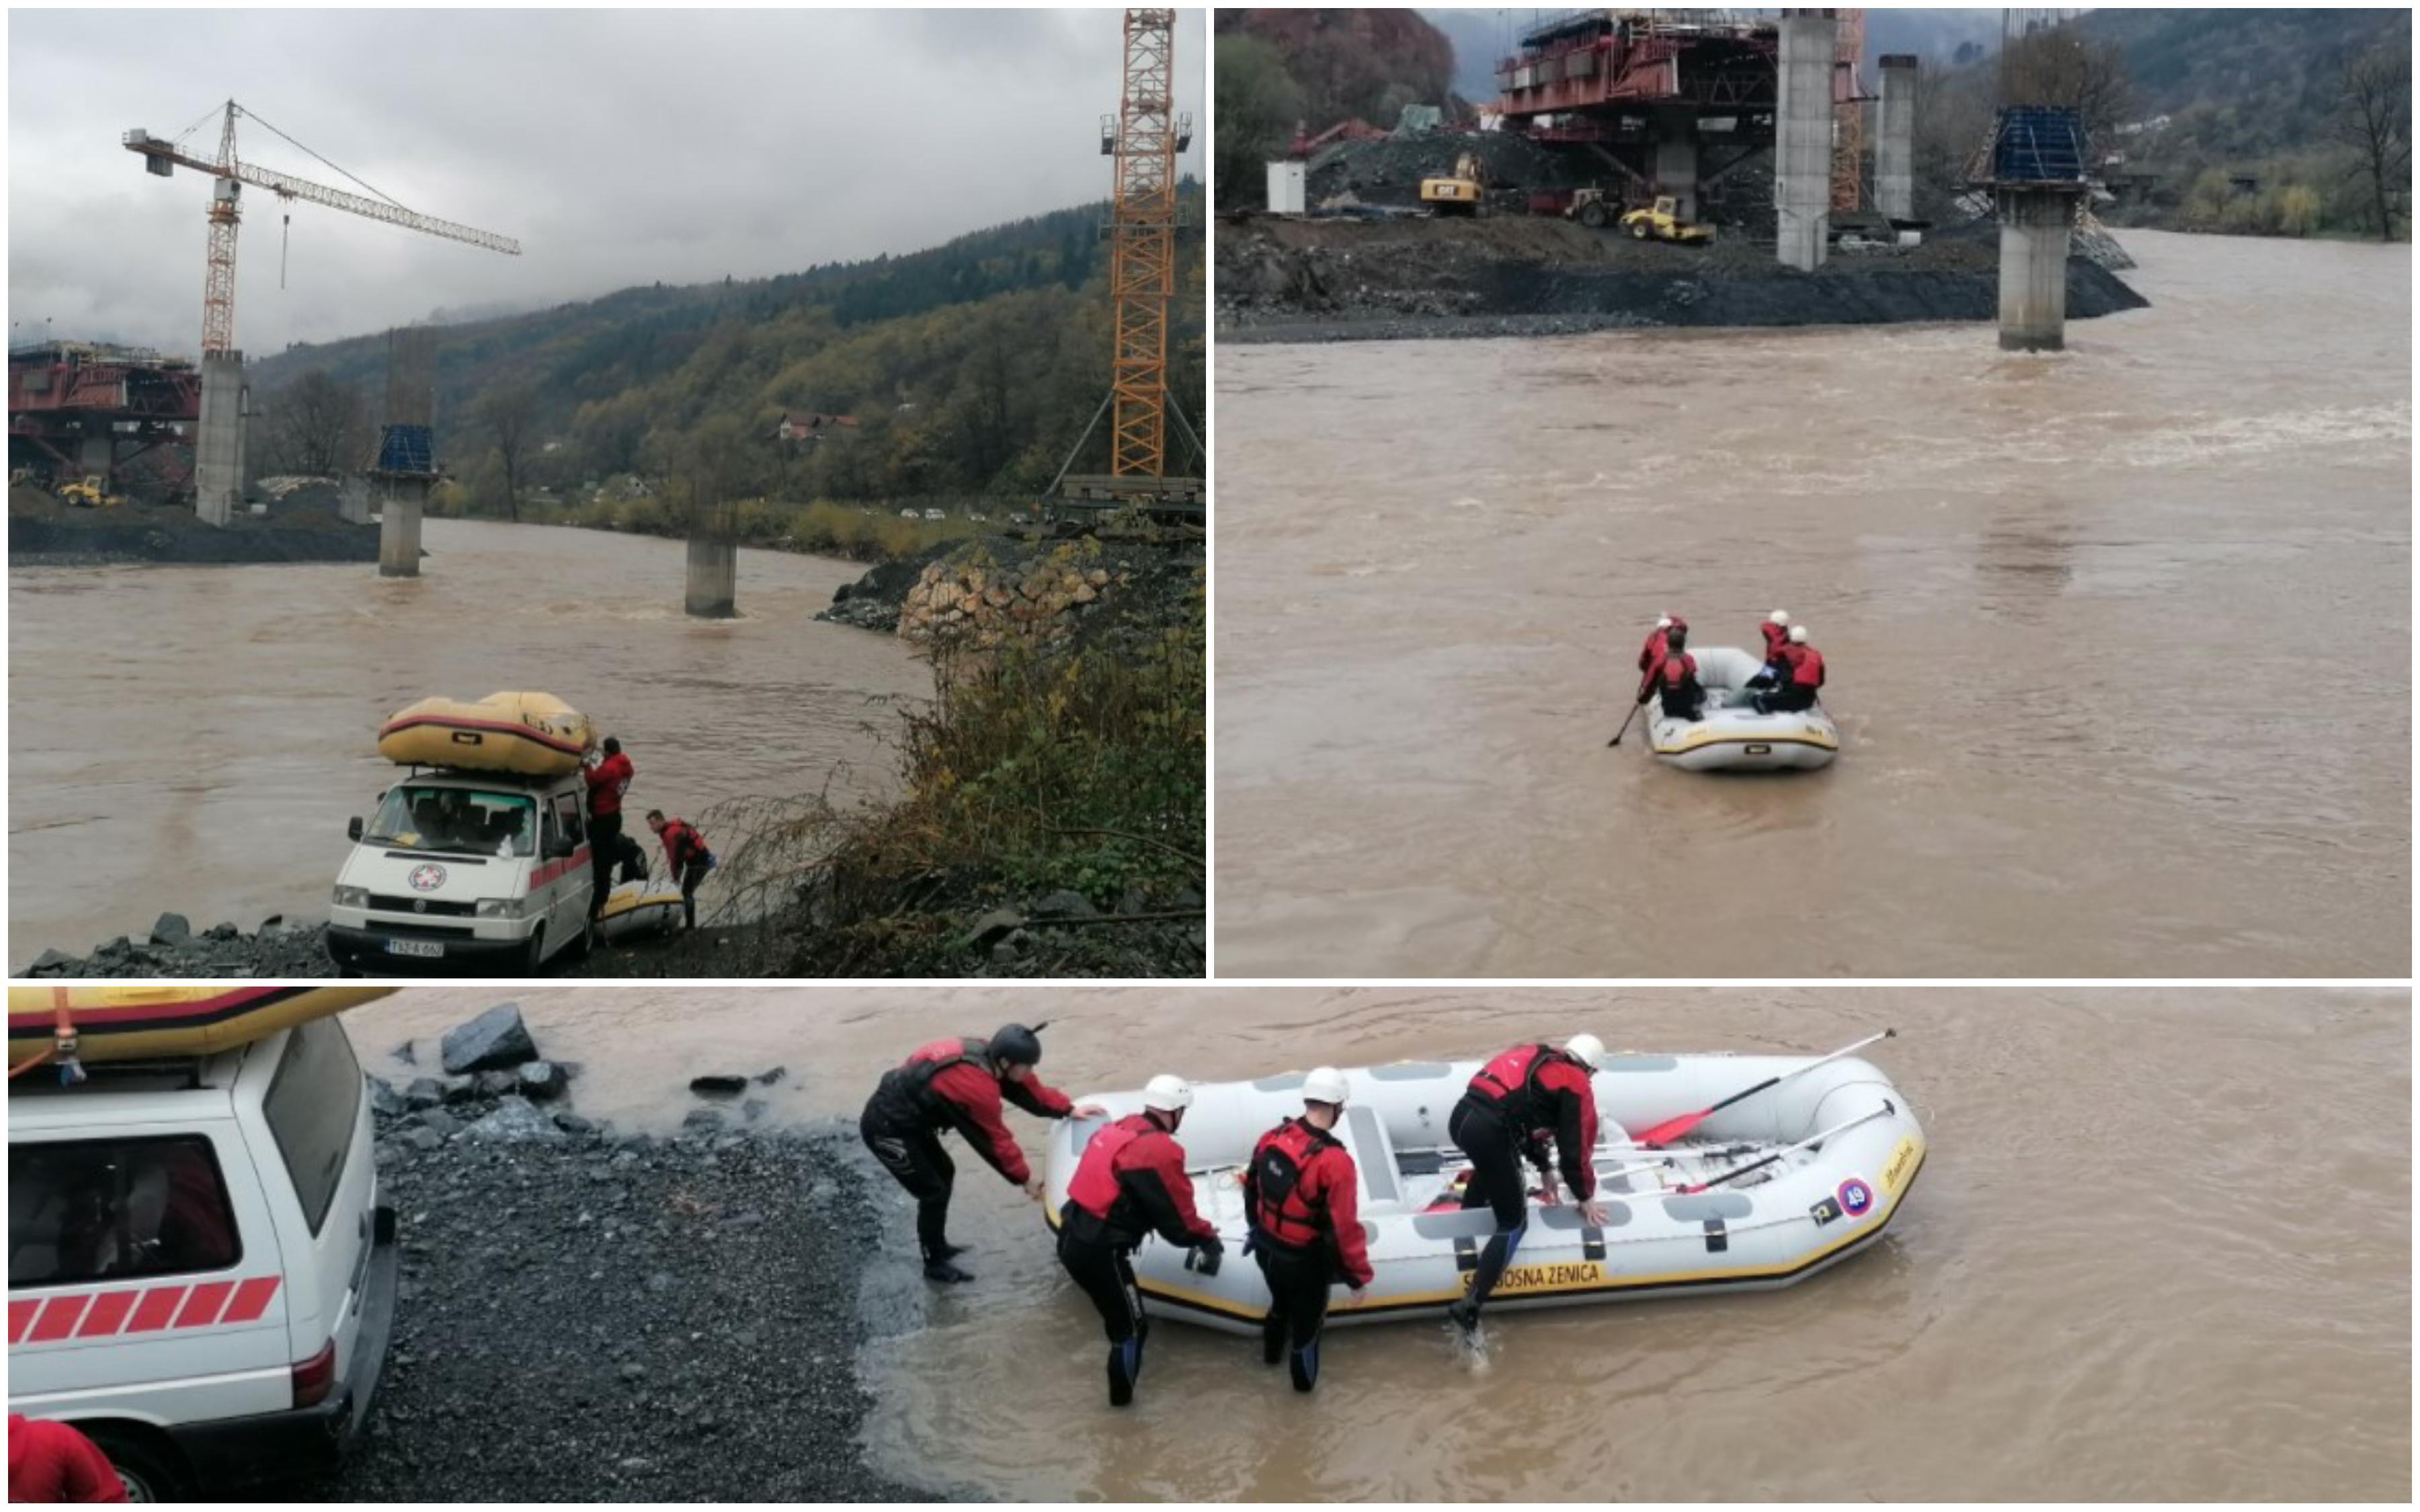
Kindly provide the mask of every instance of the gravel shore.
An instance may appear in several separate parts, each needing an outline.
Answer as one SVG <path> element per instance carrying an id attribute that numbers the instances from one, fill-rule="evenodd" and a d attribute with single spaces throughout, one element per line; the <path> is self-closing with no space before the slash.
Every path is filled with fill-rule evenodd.
<path id="1" fill-rule="evenodd" d="M 845 1130 L 763 1127 L 761 1103 L 698 1107 L 677 1136 L 658 1138 L 591 1124 L 565 1107 L 472 1089 L 516 1084 L 515 1072 L 378 1088 L 379 1158 L 384 1198 L 398 1211 L 403 1249 L 399 1313 L 380 1398 L 359 1450 L 334 1482 L 290 1489 L 303 1499 L 399 1501 L 861 1501 L 932 1499 L 869 1468 L 861 1440 L 870 1403 L 856 1363 L 866 1341 L 921 1321 L 905 1241 L 870 1199 L 863 1154 Z"/>

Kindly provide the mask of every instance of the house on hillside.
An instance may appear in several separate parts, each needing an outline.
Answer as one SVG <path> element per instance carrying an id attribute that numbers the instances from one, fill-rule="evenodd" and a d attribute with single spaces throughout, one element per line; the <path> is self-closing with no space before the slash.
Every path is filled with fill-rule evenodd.
<path id="1" fill-rule="evenodd" d="M 783 413 L 775 432 L 775 440 L 797 446 L 813 446 L 827 439 L 853 435 L 861 424 L 858 416 L 808 412 Z"/>

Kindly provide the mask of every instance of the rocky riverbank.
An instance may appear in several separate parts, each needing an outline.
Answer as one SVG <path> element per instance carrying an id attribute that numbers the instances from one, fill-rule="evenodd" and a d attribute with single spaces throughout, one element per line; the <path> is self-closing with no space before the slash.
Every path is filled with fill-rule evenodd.
<path id="1" fill-rule="evenodd" d="M 128 503 L 107 508 L 70 507 L 40 489 L 21 486 L 9 490 L 8 559 L 11 566 L 88 565 L 112 563 L 225 564 L 292 563 L 375 563 L 379 556 L 380 528 L 345 522 L 329 510 L 300 508 L 260 516 L 239 516 L 224 527 L 205 524 L 186 506 Z"/>
<path id="2" fill-rule="evenodd" d="M 185 979 L 328 977 L 336 971 L 325 949 L 323 921 L 289 921 L 273 915 L 250 934 L 226 920 L 196 932 L 183 914 L 162 914 L 149 933 L 139 940 L 123 934 L 81 956 L 48 948 L 13 975 L 30 978 L 148 978 Z"/>
<path id="3" fill-rule="evenodd" d="M 856 1360 L 867 1340 L 916 1325 L 921 1304 L 900 1224 L 873 1203 L 863 1151 L 846 1130 L 779 1126 L 762 1096 L 787 1074 L 780 1067 L 700 1082 L 700 1100 L 676 1134 L 660 1138 L 590 1120 L 572 1110 L 577 1069 L 540 1058 L 515 1007 L 504 1004 L 430 1044 L 404 1047 L 430 1071 L 401 1087 L 373 1082 L 382 1195 L 399 1214 L 402 1271 L 397 1319 L 379 1400 L 359 1452 L 316 1499 L 435 1502 L 923 1500 L 934 1495 L 870 1469 L 861 1441 L 870 1403 Z"/>
<path id="4" fill-rule="evenodd" d="M 1996 252 L 1989 239 L 1967 231 L 1933 236 L 1918 246 L 1841 250 L 1812 274 L 1781 268 L 1768 244 L 1734 238 L 1698 247 L 1639 241 L 1552 218 L 1319 220 L 1241 215 L 1223 221 L 1217 234 L 1220 340 L 1278 342 L 1557 334 L 1625 328 L 1776 327 L 1993 319 L 1997 311 Z M 2070 317 L 2088 319 L 2149 303 L 2104 265 L 2109 254 L 2095 241 L 2068 267 Z"/>

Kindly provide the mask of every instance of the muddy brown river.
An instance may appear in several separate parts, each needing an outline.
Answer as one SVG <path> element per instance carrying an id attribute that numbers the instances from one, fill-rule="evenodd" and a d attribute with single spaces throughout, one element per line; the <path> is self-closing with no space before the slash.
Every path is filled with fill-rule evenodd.
<path id="1" fill-rule="evenodd" d="M 433 693 L 475 699 L 497 689 L 540 688 L 566 699 L 623 739 L 638 767 L 630 803 L 693 817 L 718 800 L 830 792 L 841 800 L 880 793 L 892 767 L 875 732 L 896 729 L 896 714 L 877 701 L 928 697 L 930 674 L 891 638 L 811 619 L 862 564 L 772 552 L 742 552 L 737 620 L 691 621 L 681 610 L 684 543 L 585 531 L 441 519 L 427 522 L 422 579 L 380 579 L 371 564 L 17 568 L 9 572 L 9 922 L 12 963 L 30 961 L 45 947 L 81 952 L 119 933 L 142 936 L 163 910 L 188 913 L 196 931 L 224 918 L 252 929 L 267 915 L 323 918 L 352 814 L 366 814 L 395 769 L 376 755 L 375 731 L 400 705 Z"/>
<path id="2" fill-rule="evenodd" d="M 2407 975 L 2411 965 L 2412 249 L 2126 232 L 2151 310 L 2071 324 L 2064 355 L 2002 355 L 1989 325 L 1589 335 L 1566 338 L 1221 347 L 1217 587 L 1217 969 L 1222 976 Z M 1762 778 L 1694 775 L 1661 767 L 1637 733 L 1607 749 L 1637 681 L 1633 658 L 1659 610 L 1686 616 L 1698 645 L 1747 644 L 1776 606 L 1812 627 L 1844 748 L 1827 772 Z"/>
<path id="3" fill-rule="evenodd" d="M 690 1074 L 786 1065 L 772 1117 L 854 1116 L 878 1072 L 924 1040 L 1047 1016 L 1046 1076 L 1069 1091 L 1128 1088 L 1160 1068 L 1215 1080 L 1310 1064 L 1489 1053 L 1524 1038 L 1593 1029 L 1621 1049 L 1823 1053 L 1891 1025 L 1900 1037 L 1870 1054 L 1916 1105 L 1931 1143 L 1924 1177 L 1880 1247 L 1785 1292 L 1514 1314 L 1490 1321 L 1485 1354 L 1466 1356 L 1438 1323 L 1362 1327 L 1330 1335 L 1320 1393 L 1307 1404 L 1258 1363 L 1254 1343 L 1168 1321 L 1156 1330 L 1138 1408 L 1112 1413 L 1103 1399 L 1097 1319 L 1057 1268 L 1039 1211 L 962 1149 L 954 1230 L 979 1279 L 934 1301 L 923 1329 L 868 1350 L 879 1407 L 869 1435 L 880 1466 L 995 1495 L 1052 1499 L 2408 1500 L 2412 1489 L 2411 998 L 2401 989 L 1467 989 L 545 988 L 517 993 L 543 1051 L 584 1062 L 580 1108 L 668 1130 L 687 1108 Z M 417 987 L 348 1016 L 373 1066 L 403 1038 L 435 1035 L 498 999 L 491 990 Z M 1011 1116 L 1031 1151 L 1041 1125 Z"/>

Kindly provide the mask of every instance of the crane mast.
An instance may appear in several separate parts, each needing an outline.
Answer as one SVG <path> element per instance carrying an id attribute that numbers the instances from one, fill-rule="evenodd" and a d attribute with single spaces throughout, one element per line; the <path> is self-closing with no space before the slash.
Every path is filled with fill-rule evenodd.
<path id="1" fill-rule="evenodd" d="M 1170 304 L 1175 291 L 1176 157 L 1191 138 L 1190 117 L 1172 109 L 1173 9 L 1125 10 L 1124 85 L 1118 114 L 1103 120 L 1103 152 L 1114 157 L 1110 284 L 1115 311 L 1112 382 L 1111 476 L 1159 478 L 1166 472 L 1167 357 Z"/>

